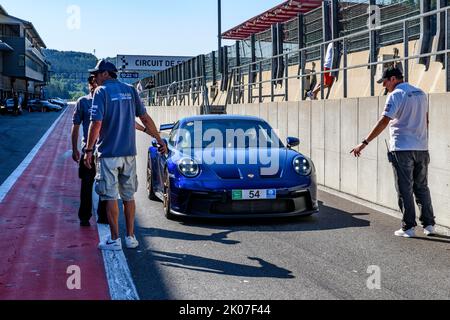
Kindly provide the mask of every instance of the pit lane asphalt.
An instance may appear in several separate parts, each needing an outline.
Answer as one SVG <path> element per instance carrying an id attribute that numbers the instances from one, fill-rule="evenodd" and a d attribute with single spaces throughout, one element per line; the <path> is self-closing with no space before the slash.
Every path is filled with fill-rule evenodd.
<path id="1" fill-rule="evenodd" d="M 61 114 L 60 112 L 49 112 L 45 113 L 39 112 L 30 112 L 24 111 L 23 115 L 15 117 L 12 115 L 0 115 L 0 185 L 4 182 L 24 159 L 54 122 Z"/>
<path id="2" fill-rule="evenodd" d="M 138 173 L 140 185 L 136 198 L 137 204 L 136 231 L 141 245 L 137 251 L 124 249 L 135 284 L 141 299 L 231 300 L 266 299 L 272 300 L 315 299 L 450 299 L 450 270 L 448 263 L 450 256 L 450 239 L 446 237 L 425 238 L 418 232 L 420 239 L 400 239 L 393 236 L 393 232 L 400 226 L 400 220 L 324 193 L 320 193 L 321 213 L 311 218 L 280 220 L 213 223 L 209 221 L 167 221 L 162 214 L 162 204 L 148 200 L 146 196 L 145 183 L 146 153 L 152 139 L 138 132 Z M 14 170 L 59 115 L 59 113 L 25 113 L 23 117 L 0 116 L 0 132 L 5 139 L 0 139 L 2 167 L 2 182 Z M 366 285 L 369 275 L 368 268 L 373 265 L 379 266 L 381 273 L 381 290 L 369 290 Z M 125 234 L 123 214 L 121 214 L 121 236 Z"/>
<path id="3" fill-rule="evenodd" d="M 135 284 L 141 299 L 212 300 L 237 300 L 258 299 L 279 300 L 326 299 L 450 299 L 450 238 L 445 236 L 429 238 L 423 237 L 421 227 L 417 231 L 419 238 L 414 239 L 395 238 L 392 233 L 400 227 L 400 220 L 322 192 L 320 198 L 321 212 L 314 217 L 266 221 L 218 222 L 189 220 L 185 221 L 169 221 L 162 215 L 162 203 L 148 201 L 145 188 L 146 156 L 151 140 L 147 135 L 138 132 L 138 175 L 140 184 L 137 196 L 136 234 L 142 246 L 137 250 L 124 249 Z M 372 273 L 368 273 L 370 266 L 378 266 L 381 273 L 381 289 L 370 290 L 366 284 Z M 121 235 L 125 234 L 124 219 L 121 213 Z"/>

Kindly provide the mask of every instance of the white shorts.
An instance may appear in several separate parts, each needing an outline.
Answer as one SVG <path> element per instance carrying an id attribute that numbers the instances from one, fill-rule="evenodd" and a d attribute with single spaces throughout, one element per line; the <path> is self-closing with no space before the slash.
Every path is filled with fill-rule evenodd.
<path id="1" fill-rule="evenodd" d="M 113 201 L 119 199 L 119 195 L 122 200 L 127 202 L 134 200 L 134 195 L 137 191 L 138 187 L 138 181 L 136 171 L 136 157 L 105 158 L 99 158 L 96 162 L 97 172 L 95 180 L 95 190 L 102 201 Z"/>

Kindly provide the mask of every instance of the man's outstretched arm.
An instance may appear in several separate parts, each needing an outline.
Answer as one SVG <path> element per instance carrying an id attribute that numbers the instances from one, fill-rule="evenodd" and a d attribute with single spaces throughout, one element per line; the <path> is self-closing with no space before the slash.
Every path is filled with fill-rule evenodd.
<path id="1" fill-rule="evenodd" d="M 149 134 L 156 139 L 158 143 L 161 147 L 159 151 L 163 154 L 167 153 L 168 149 L 164 141 L 161 137 L 157 128 L 154 122 L 150 116 L 146 113 L 145 114 L 139 117 L 142 122 L 147 130 L 146 130 L 148 134 Z"/>
<path id="2" fill-rule="evenodd" d="M 391 120 L 388 116 L 383 116 L 378 122 L 369 134 L 365 140 L 368 144 L 372 141 L 382 133 L 389 124 Z M 359 157 L 361 156 L 361 152 L 364 150 L 367 145 L 365 143 L 361 143 L 353 149 L 350 153 L 353 153 L 355 157 Z"/>

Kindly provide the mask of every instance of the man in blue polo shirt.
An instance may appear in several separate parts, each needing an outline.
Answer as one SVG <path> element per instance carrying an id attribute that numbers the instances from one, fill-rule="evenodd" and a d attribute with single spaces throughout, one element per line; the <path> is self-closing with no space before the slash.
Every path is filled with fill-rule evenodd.
<path id="1" fill-rule="evenodd" d="M 99 250 L 122 250 L 122 244 L 119 235 L 118 219 L 119 213 L 118 202 L 119 196 L 123 200 L 127 234 L 125 240 L 127 248 L 134 249 L 139 245 L 134 233 L 135 206 L 134 195 L 138 187 L 136 171 L 136 136 L 135 121 L 137 116 L 141 120 L 149 134 L 155 138 L 161 147 L 159 152 L 166 153 L 167 147 L 159 134 L 155 124 L 146 111 L 135 88 L 117 80 L 117 70 L 115 65 L 102 59 L 93 70 L 89 70 L 95 77 L 98 87 L 95 92 L 92 107 L 91 122 L 89 133 L 88 144 L 84 160 L 88 168 L 93 166 L 93 153 L 95 144 L 97 143 L 97 161 L 96 190 L 102 200 L 107 201 L 107 210 L 111 233 L 109 237 L 100 241 Z"/>
<path id="2" fill-rule="evenodd" d="M 89 221 L 92 216 L 92 190 L 96 173 L 95 168 L 88 169 L 84 164 L 78 148 L 78 139 L 80 126 L 83 126 L 82 146 L 81 147 L 83 155 L 87 141 L 89 128 L 93 95 L 97 85 L 93 76 L 88 77 L 89 94 L 81 98 L 77 101 L 76 107 L 73 116 L 73 124 L 71 133 L 72 147 L 72 157 L 75 162 L 79 163 L 79 177 L 81 180 L 80 205 L 78 214 L 80 222 L 80 226 L 85 227 L 90 227 L 90 222 Z M 108 224 L 106 213 L 106 208 L 104 203 L 100 201 L 98 207 L 98 223 L 104 224 Z"/>
<path id="3" fill-rule="evenodd" d="M 430 191 L 428 185 L 428 168 L 430 161 L 430 157 L 428 149 L 428 98 L 422 90 L 405 82 L 401 70 L 397 67 L 391 67 L 384 72 L 378 83 L 382 83 L 389 93 L 382 117 L 363 142 L 351 151 L 358 158 L 367 145 L 373 140 L 389 125 L 390 129 L 390 144 L 389 161 L 393 164 L 395 183 L 398 195 L 398 203 L 403 215 L 402 229 L 395 232 L 395 236 L 408 238 L 415 237 L 416 217 L 414 197 L 420 209 L 420 220 L 423 226 L 425 235 L 430 236 L 435 234 L 435 220 Z"/>

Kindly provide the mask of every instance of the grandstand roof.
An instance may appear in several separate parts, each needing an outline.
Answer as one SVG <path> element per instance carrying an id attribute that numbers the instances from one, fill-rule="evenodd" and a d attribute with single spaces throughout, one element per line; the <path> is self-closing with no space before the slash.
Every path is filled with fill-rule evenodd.
<path id="1" fill-rule="evenodd" d="M 221 34 L 223 39 L 238 40 L 242 40 L 247 38 L 253 34 L 259 33 L 265 31 L 270 28 L 271 25 L 275 23 L 282 23 L 290 20 L 295 17 L 300 13 L 306 13 L 322 5 L 322 0 L 288 0 L 273 8 Z"/>

